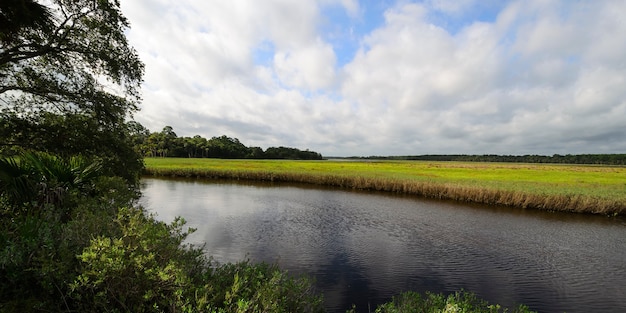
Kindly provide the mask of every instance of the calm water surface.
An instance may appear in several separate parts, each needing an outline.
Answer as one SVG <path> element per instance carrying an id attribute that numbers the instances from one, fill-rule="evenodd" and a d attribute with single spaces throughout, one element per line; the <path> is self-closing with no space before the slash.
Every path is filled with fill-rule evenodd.
<path id="1" fill-rule="evenodd" d="M 194 243 L 205 244 L 207 252 L 220 262 L 234 262 L 248 258 L 254 261 L 275 262 L 292 273 L 306 273 L 315 277 L 329 312 L 343 312 L 354 304 L 364 313 L 406 290 L 450 293 L 462 289 L 472 291 L 490 302 L 510 306 L 523 303 L 540 312 L 626 312 L 626 220 L 594 216 L 528 211 L 506 208 L 493 208 L 427 200 L 404 196 L 282 185 L 241 184 L 225 182 L 144 179 L 142 204 L 164 221 L 171 221 L 177 216 L 183 216 L 190 226 L 198 229 L 188 240 Z"/>

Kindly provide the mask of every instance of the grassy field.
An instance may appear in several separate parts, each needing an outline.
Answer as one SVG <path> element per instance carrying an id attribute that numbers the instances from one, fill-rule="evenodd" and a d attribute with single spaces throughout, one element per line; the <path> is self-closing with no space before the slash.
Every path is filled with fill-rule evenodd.
<path id="1" fill-rule="evenodd" d="M 348 188 L 405 193 L 434 198 L 527 208 L 615 215 L 626 215 L 626 167 L 505 163 L 447 162 L 411 161 L 341 161 L 243 160 L 157 158 L 146 158 L 146 175 L 242 179 L 307 183 Z"/>

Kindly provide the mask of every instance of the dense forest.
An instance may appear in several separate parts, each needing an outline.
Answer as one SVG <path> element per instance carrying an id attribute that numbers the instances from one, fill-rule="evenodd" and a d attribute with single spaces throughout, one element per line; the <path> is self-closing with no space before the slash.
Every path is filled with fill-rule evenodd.
<path id="1" fill-rule="evenodd" d="M 320 160 L 323 158 L 321 154 L 313 151 L 305 150 L 303 151 L 296 148 L 284 147 L 271 147 L 264 150 L 259 147 L 248 147 L 242 143 L 236 138 L 232 138 L 225 135 L 208 139 L 202 137 L 198 135 L 191 137 L 178 137 L 171 126 L 165 126 L 161 132 L 151 132 L 138 123 L 134 123 L 133 137 L 134 144 L 137 150 L 143 155 L 149 157 L 171 157 L 204 158 L 245 159 L 288 159 L 311 160 Z"/>
<path id="2" fill-rule="evenodd" d="M 349 157 L 348 159 L 388 160 L 411 160 L 434 161 L 454 161 L 477 162 L 504 162 L 527 163 L 545 163 L 568 164 L 591 164 L 614 165 L 626 165 L 626 154 L 584 154 L 572 155 L 570 154 L 564 155 L 555 154 L 551 156 L 539 155 L 426 155 L 404 156 L 385 156 Z"/>

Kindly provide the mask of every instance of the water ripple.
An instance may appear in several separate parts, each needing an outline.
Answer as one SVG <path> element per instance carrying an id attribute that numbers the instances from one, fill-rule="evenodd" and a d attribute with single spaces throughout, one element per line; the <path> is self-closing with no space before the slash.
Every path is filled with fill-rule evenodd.
<path id="1" fill-rule="evenodd" d="M 388 195 L 290 187 L 270 187 L 235 184 L 208 184 L 191 181 L 167 181 L 150 179 L 145 181 L 143 203 L 166 221 L 182 214 L 198 231 L 189 238 L 192 242 L 205 243 L 208 253 L 223 262 L 240 260 L 246 257 L 258 261 L 276 262 L 292 273 L 306 273 L 315 276 L 319 288 L 323 290 L 329 312 L 343 312 L 353 304 L 365 312 L 403 291 L 412 290 L 450 293 L 460 289 L 470 290 L 489 301 L 508 306 L 523 303 L 540 312 L 626 312 L 626 227 L 624 221 L 599 217 L 492 208 L 422 200 L 409 197 L 392 197 Z"/>

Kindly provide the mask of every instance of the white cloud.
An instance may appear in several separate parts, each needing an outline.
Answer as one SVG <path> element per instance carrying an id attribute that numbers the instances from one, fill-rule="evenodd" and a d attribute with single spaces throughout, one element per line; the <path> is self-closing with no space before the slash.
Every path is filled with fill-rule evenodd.
<path id="1" fill-rule="evenodd" d="M 623 71 L 610 68 L 597 68 L 593 69 L 587 69 L 581 72 L 577 81 L 573 86 L 573 93 L 572 105 L 570 114 L 588 118 L 591 116 L 604 115 L 623 106 L 626 101 L 626 76 Z"/>
<path id="2" fill-rule="evenodd" d="M 157 1 L 136 0 L 123 2 L 123 10 L 133 25 L 127 35 L 146 64 L 143 108 L 136 118 L 154 131 L 171 124 L 179 135 L 212 137 L 224 134 L 239 138 L 243 143 L 264 147 L 282 145 L 313 149 L 327 155 L 372 155 L 446 153 L 626 153 L 626 133 L 623 126 L 626 109 L 626 43 L 626 21 L 620 15 L 626 8 L 623 1 L 512 1 L 505 3 L 435 0 L 419 3 L 400 1 L 384 10 L 384 23 L 368 33 L 353 32 L 363 26 L 370 4 L 353 0 L 288 1 Z M 334 23 L 330 16 L 323 16 L 327 6 L 343 9 L 352 21 L 343 21 L 337 25 L 351 25 L 351 34 L 361 45 L 350 60 L 338 62 L 338 42 L 327 42 L 323 29 L 338 30 L 321 23 Z M 458 21 L 476 7 L 485 8 L 490 5 L 498 9 L 492 19 Z M 460 28 L 451 30 L 439 22 L 449 14 Z"/>
<path id="3" fill-rule="evenodd" d="M 387 12 L 385 26 L 364 39 L 364 46 L 352 63 L 346 66 L 346 79 L 343 87 L 344 95 L 359 104 L 365 110 L 378 107 L 378 112 L 374 112 L 375 116 L 386 118 L 382 122 L 385 128 L 368 130 L 386 133 L 388 142 L 398 141 L 394 150 L 406 153 L 417 150 L 425 154 L 424 147 L 430 151 L 446 148 L 429 142 L 437 136 L 443 136 L 449 139 L 464 137 L 470 127 L 467 115 L 459 115 L 462 109 L 456 107 L 464 103 L 477 102 L 490 90 L 498 66 L 496 49 L 497 39 L 488 25 L 481 23 L 473 24 L 455 36 L 426 21 L 425 7 L 415 4 L 407 4 Z M 420 142 L 429 146 L 403 146 L 402 140 Z M 483 113 L 475 112 L 465 112 L 471 116 Z"/>
<path id="4" fill-rule="evenodd" d="M 274 57 L 274 66 L 277 75 L 283 85 L 290 87 L 301 88 L 305 90 L 318 90 L 324 88 L 329 88 L 333 86 L 335 75 L 335 55 L 331 46 L 322 42 L 318 37 L 313 43 L 301 46 L 294 50 L 290 51 L 278 51 Z"/>

